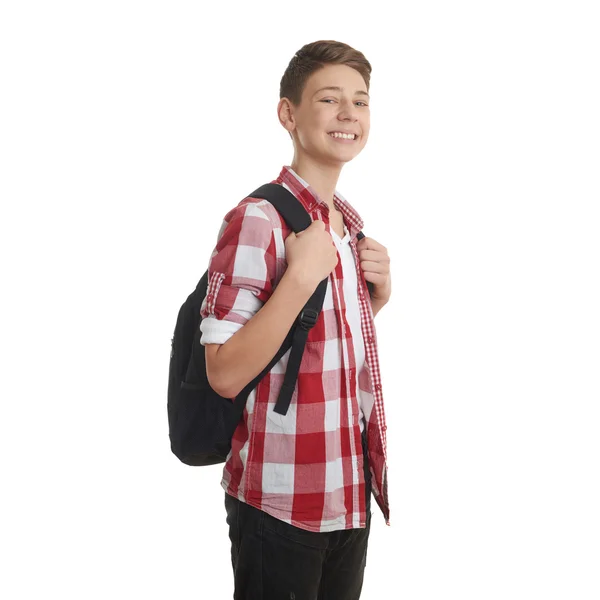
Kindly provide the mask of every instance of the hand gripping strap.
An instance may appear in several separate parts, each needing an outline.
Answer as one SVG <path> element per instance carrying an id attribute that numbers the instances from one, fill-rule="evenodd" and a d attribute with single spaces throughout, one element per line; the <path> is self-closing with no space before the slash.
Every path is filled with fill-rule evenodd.
<path id="1" fill-rule="evenodd" d="M 371 298 L 373 297 L 374 289 L 374 283 L 368 281 L 366 282 L 368 291 Z M 358 232 L 357 237 L 358 241 L 359 240 L 365 237 L 365 236 L 362 232 Z"/>

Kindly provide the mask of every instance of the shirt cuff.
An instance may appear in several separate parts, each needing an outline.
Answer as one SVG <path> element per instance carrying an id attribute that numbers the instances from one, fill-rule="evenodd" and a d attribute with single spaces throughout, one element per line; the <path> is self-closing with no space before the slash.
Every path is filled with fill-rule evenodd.
<path id="1" fill-rule="evenodd" d="M 200 341 L 201 345 L 214 344 L 223 344 L 227 341 L 243 326 L 242 324 L 226 320 L 220 320 L 213 316 L 208 316 L 203 318 L 200 324 L 201 337 Z"/>

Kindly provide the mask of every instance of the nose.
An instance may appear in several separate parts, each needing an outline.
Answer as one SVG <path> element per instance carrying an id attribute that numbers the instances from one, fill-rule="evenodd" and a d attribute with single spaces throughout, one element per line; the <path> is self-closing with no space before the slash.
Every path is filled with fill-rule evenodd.
<path id="1" fill-rule="evenodd" d="M 358 121 L 358 111 L 356 106 L 351 102 L 342 102 L 339 116 L 344 120 Z"/>

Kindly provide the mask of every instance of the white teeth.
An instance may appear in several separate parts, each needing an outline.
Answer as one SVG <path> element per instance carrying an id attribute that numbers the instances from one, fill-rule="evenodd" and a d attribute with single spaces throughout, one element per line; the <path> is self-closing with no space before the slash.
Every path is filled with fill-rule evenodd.
<path id="1" fill-rule="evenodd" d="M 355 135 L 353 134 L 346 134 L 335 132 L 328 134 L 331 135 L 333 137 L 347 139 L 351 139 L 351 140 L 355 139 Z"/>

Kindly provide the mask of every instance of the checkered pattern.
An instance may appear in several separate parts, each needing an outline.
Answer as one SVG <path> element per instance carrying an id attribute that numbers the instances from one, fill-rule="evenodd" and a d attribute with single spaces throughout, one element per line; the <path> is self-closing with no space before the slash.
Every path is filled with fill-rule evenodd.
<path id="1" fill-rule="evenodd" d="M 322 532 L 366 526 L 366 509 L 360 419 L 365 418 L 373 494 L 389 526 L 389 509 L 387 486 L 386 427 L 373 314 L 358 255 L 356 234 L 364 227 L 361 217 L 336 190 L 333 202 L 343 215 L 355 261 L 362 339 L 353 340 L 347 318 L 344 298 L 342 260 L 330 276 L 322 311 L 315 326 L 310 330 L 291 404 L 285 417 L 273 411 L 282 385 L 290 351 L 289 350 L 249 395 L 243 418 L 235 432 L 221 483 L 227 493 L 288 523 L 307 530 Z M 250 319 L 269 298 L 286 269 L 285 240 L 291 231 L 274 207 L 266 200 L 247 197 L 226 214 L 209 265 L 209 284 L 207 296 L 202 306 L 201 344 L 224 343 Z M 274 183 L 282 184 L 301 201 L 313 220 L 321 219 L 329 232 L 329 207 L 290 167 L 284 166 Z M 354 346 L 364 342 L 366 362 L 357 377 Z"/>

